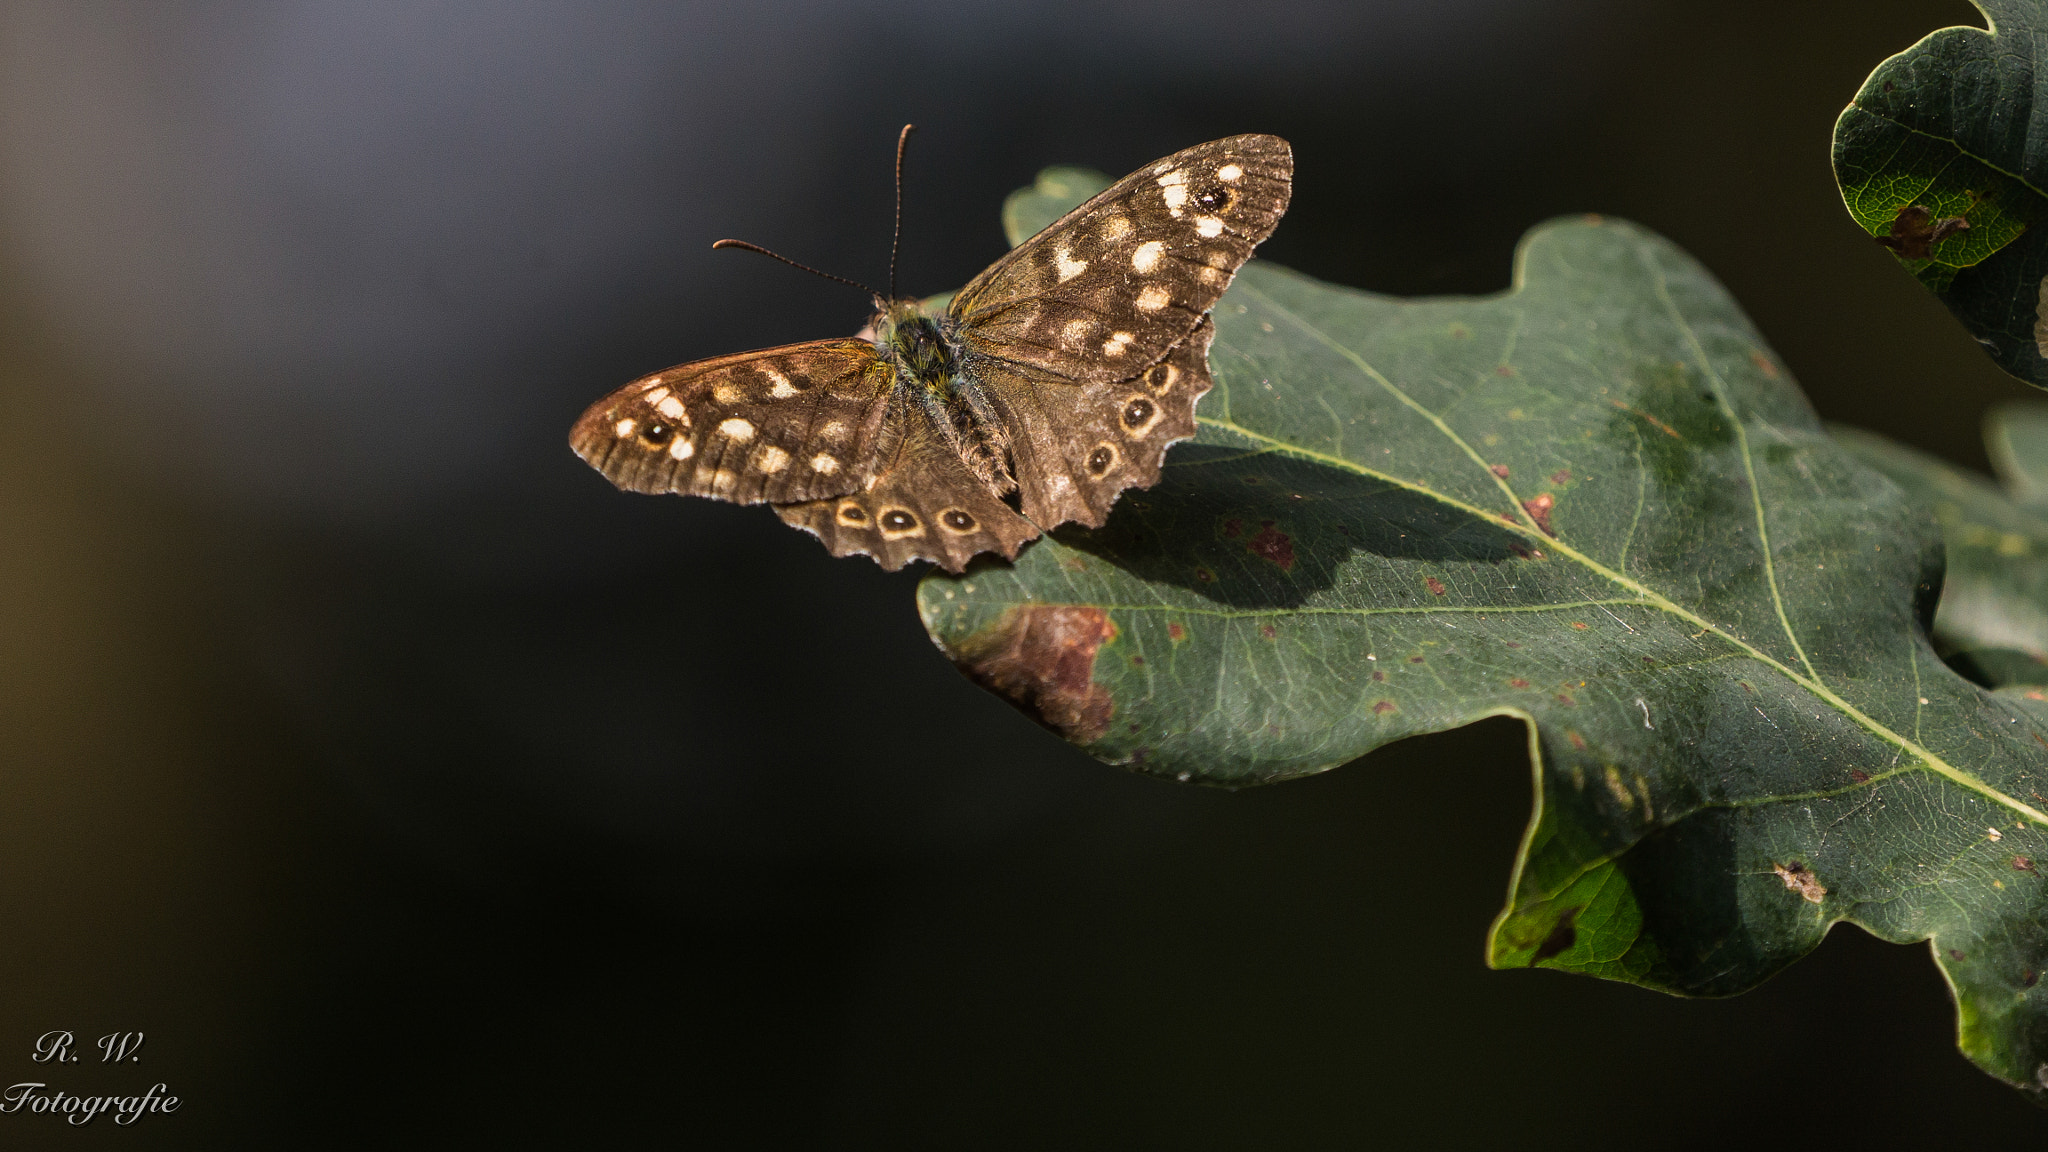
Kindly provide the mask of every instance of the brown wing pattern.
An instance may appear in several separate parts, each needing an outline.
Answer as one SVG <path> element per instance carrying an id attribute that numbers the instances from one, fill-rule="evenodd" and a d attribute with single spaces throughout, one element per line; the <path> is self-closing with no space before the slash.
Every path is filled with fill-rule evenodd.
<path id="1" fill-rule="evenodd" d="M 961 322 L 969 353 L 1015 361 L 1077 382 L 1093 384 L 1131 378 L 1182 342 L 1222 293 L 1255 246 L 1271 234 L 1290 200 L 1292 150 L 1277 136 L 1245 135 L 1205 143 L 1174 154 L 1133 173 L 1052 224 L 979 275 L 954 297 L 949 310 Z"/>
<path id="2" fill-rule="evenodd" d="M 929 559 L 958 574 L 977 553 L 993 552 L 1012 560 L 1023 543 L 1037 536 L 1040 530 L 997 498 L 939 438 L 922 409 L 904 407 L 902 418 L 908 428 L 868 488 L 832 498 L 777 506 L 775 510 L 785 522 L 816 534 L 834 556 L 866 554 L 891 571 L 915 559 Z"/>
<path id="3" fill-rule="evenodd" d="M 701 495 L 742 503 L 806 501 L 857 491 L 869 480 L 877 460 L 891 447 L 887 411 L 895 373 L 864 340 L 827 340 L 739 354 L 674 367 L 633 382 L 590 407 L 572 428 L 571 445 L 580 456 L 623 490 Z"/>
<path id="4" fill-rule="evenodd" d="M 1101 526 L 1122 489 L 1156 485 L 1168 446 L 1196 435 L 1195 402 L 1212 387 L 1206 356 L 1215 330 L 1205 315 L 1190 336 L 1148 371 L 1128 380 L 1078 386 L 1032 380 L 1012 373 L 993 389 L 1012 427 L 1022 511 L 1033 523 L 1048 528 L 1071 519 L 1091 528 Z"/>

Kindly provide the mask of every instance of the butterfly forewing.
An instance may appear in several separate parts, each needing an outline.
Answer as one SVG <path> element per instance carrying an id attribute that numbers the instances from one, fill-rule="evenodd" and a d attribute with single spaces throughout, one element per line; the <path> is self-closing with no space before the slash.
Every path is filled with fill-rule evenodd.
<path id="1" fill-rule="evenodd" d="M 950 306 L 970 355 L 1017 362 L 1078 382 L 1100 383 L 1130 378 L 1157 362 L 1182 341 L 1214 304 L 1255 246 L 1272 233 L 1290 198 L 1292 169 L 1291 149 L 1277 136 L 1243 135 L 1202 144 L 1168 156 L 1119 181 L 1022 244 L 959 291 Z"/>
<path id="2" fill-rule="evenodd" d="M 1157 484 L 1167 446 L 1196 434 L 1195 403 L 1211 386 L 1206 354 L 1213 336 L 1213 324 L 1205 315 L 1192 333 L 1163 359 L 1132 379 L 1076 386 L 1035 382 L 1020 374 L 1004 381 L 995 391 L 1016 433 L 1013 440 L 1023 515 L 1047 528 L 1072 519 L 1092 528 L 1102 525 L 1122 489 Z"/>
<path id="3" fill-rule="evenodd" d="M 864 486 L 892 431 L 886 420 L 895 374 L 867 340 L 832 340 L 793 345 L 686 364 L 645 377 L 616 391 L 587 410 L 571 432 L 572 448 L 620 488 L 639 492 L 702 495 L 743 503 L 804 501 L 844 494 Z"/>
<path id="4" fill-rule="evenodd" d="M 957 574 L 975 554 L 993 552 L 1013 559 L 1021 545 L 1039 534 L 1039 528 L 1005 505 L 939 438 L 921 409 L 904 412 L 905 434 L 876 472 L 872 486 L 834 498 L 777 506 L 776 512 L 786 522 L 816 534 L 834 556 L 867 554 L 892 571 L 915 559 L 928 559 Z"/>

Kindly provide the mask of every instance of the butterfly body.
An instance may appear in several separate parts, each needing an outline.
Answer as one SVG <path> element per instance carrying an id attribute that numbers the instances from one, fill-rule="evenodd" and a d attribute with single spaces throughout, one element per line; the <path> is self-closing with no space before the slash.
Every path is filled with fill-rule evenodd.
<path id="1" fill-rule="evenodd" d="M 1128 176 L 995 262 L 936 313 L 911 300 L 880 302 L 867 339 L 815 341 L 686 364 L 636 381 L 589 408 L 571 433 L 572 447 L 621 488 L 771 504 L 785 521 L 816 534 L 835 555 L 868 554 L 890 569 L 922 557 L 957 572 L 982 551 L 1013 558 L 1024 542 L 1067 520 L 1099 527 L 1122 489 L 1156 484 L 1166 447 L 1195 433 L 1194 404 L 1208 388 L 1209 309 L 1285 209 L 1291 185 L 1291 152 L 1274 136 L 1240 136 L 1187 149 Z"/>

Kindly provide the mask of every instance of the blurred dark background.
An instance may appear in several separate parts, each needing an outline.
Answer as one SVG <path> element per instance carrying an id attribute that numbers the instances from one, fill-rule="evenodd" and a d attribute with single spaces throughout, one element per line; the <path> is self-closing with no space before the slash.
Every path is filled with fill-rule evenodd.
<path id="1" fill-rule="evenodd" d="M 0 10 L 0 1076 L 89 1094 L 166 1082 L 184 1106 L 126 1129 L 0 1115 L 6 1146 L 904 1148 L 1772 1147 L 2038 1141 L 2045 1119 L 1955 1053 L 1949 996 L 1927 956 L 1841 927 L 1817 953 L 1748 997 L 1699 1003 L 1547 972 L 1488 972 L 1481 953 L 1530 803 L 1521 729 L 1506 720 L 1403 744 L 1316 779 L 1236 795 L 1175 787 L 1097 765 L 958 677 L 925 639 L 910 604 L 915 576 L 834 559 L 761 509 L 619 495 L 566 450 L 569 421 L 609 388 L 675 361 L 857 329 L 859 294 L 708 243 L 737 235 L 859 279 L 885 275 L 894 130 L 912 120 L 904 288 L 948 290 L 1001 253 L 1000 199 L 1052 162 L 1123 172 L 1184 145 L 1247 130 L 1291 138 L 1299 164 L 1294 208 L 1262 255 L 1330 280 L 1405 295 L 1500 290 L 1519 233 L 1550 215 L 1591 210 L 1633 218 L 1677 240 L 1725 280 L 1825 414 L 1980 467 L 1979 413 L 2022 394 L 1842 210 L 1827 164 L 1832 120 L 1874 64 L 1939 26 L 1978 21 L 1962 0 L 1654 5 L 1607 0 L 1062 3 L 98 3 L 10 0 Z M 27 1060 L 38 1034 L 146 1031 L 140 1064 L 52 1069 Z"/>

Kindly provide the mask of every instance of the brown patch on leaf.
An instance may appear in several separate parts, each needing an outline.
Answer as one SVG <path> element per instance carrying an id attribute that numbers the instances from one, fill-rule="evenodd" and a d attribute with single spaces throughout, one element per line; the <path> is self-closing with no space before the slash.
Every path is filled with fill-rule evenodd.
<path id="1" fill-rule="evenodd" d="M 1242 520 L 1235 518 L 1231 518 L 1224 521 L 1222 529 L 1224 537 L 1232 539 L 1239 537 L 1242 532 Z"/>
<path id="2" fill-rule="evenodd" d="M 1276 631 L 1273 625 L 1269 624 L 1262 624 L 1259 628 L 1259 632 L 1263 638 L 1272 639 L 1276 637 Z"/>
<path id="3" fill-rule="evenodd" d="M 1508 479 L 1510 475 L 1510 471 L 1509 466 L 1502 464 L 1494 464 L 1490 469 L 1496 476 L 1502 479 Z"/>
<path id="4" fill-rule="evenodd" d="M 1568 730 L 1567 735 L 1568 740 L 1575 749 L 1582 751 L 1587 750 L 1587 743 L 1581 734 L 1574 730 Z"/>
<path id="5" fill-rule="evenodd" d="M 2034 862 L 2030 857 L 2022 856 L 2015 856 L 2010 864 L 2015 871 L 2023 871 L 2031 874 L 2040 875 Z"/>
<path id="6" fill-rule="evenodd" d="M 1571 473 L 1569 469 L 1560 469 L 1549 476 L 1550 483 L 1561 485 L 1567 483 L 1571 477 Z"/>
<path id="7" fill-rule="evenodd" d="M 1873 237 L 1875 242 L 1892 250 L 1902 259 L 1915 260 L 1930 258 L 1933 245 L 1955 234 L 1969 230 L 1968 221 L 1961 217 L 1949 217 L 1933 221 L 1931 210 L 1919 205 L 1908 205 L 1899 209 L 1886 236 Z"/>
<path id="8" fill-rule="evenodd" d="M 1408 662 L 1415 664 L 1421 664 L 1425 662 L 1425 658 L 1421 655 L 1415 655 L 1408 658 Z"/>
<path id="9" fill-rule="evenodd" d="M 1246 547 L 1252 554 L 1272 563 L 1284 571 L 1291 570 L 1295 562 L 1294 548 L 1290 536 L 1276 529 L 1271 520 L 1261 522 L 1261 530 L 1246 543 Z"/>
<path id="10" fill-rule="evenodd" d="M 2022 973 L 2022 986 L 2025 988 L 2033 988 L 2038 981 L 2039 977 L 2039 973 L 2032 969 L 2024 969 Z"/>
<path id="11" fill-rule="evenodd" d="M 1200 581 L 1206 583 L 1213 582 L 1215 578 L 1214 574 L 1208 568 L 1199 565 L 1195 570 L 1196 578 Z"/>
<path id="12" fill-rule="evenodd" d="M 1373 707 L 1374 714 L 1384 714 L 1396 711 L 1397 707 L 1393 702 L 1383 699 L 1376 702 Z"/>
<path id="13" fill-rule="evenodd" d="M 1946 950 L 1948 955 L 1955 961 L 1962 961 L 1966 959 L 1966 954 L 1960 950 L 1951 948 Z"/>
<path id="14" fill-rule="evenodd" d="M 1555 957 L 1570 949 L 1576 941 L 1575 919 L 1581 909 L 1571 908 L 1561 914 L 1550 932 L 1536 948 L 1531 960 L 1532 965 Z"/>
<path id="15" fill-rule="evenodd" d="M 1612 407 L 1629 412 L 1650 424 L 1674 439 L 1684 439 L 1679 432 L 1668 424 L 1647 412 L 1635 408 L 1619 400 L 1611 400 Z"/>
<path id="16" fill-rule="evenodd" d="M 1497 376 L 1506 377 L 1512 377 L 1518 375 L 1517 371 L 1513 366 L 1506 364 L 1501 364 L 1496 367 L 1494 371 Z"/>
<path id="17" fill-rule="evenodd" d="M 1773 864 L 1773 870 L 1789 890 L 1797 893 L 1806 901 L 1817 904 L 1821 903 L 1829 890 L 1820 883 L 1816 875 L 1801 862 L 1795 861 L 1785 864 Z"/>
<path id="18" fill-rule="evenodd" d="M 1751 349 L 1750 357 L 1754 365 L 1769 379 L 1777 379 L 1778 371 L 1773 363 L 1761 350 Z"/>
<path id="19" fill-rule="evenodd" d="M 1866 783 L 1870 778 L 1868 773 L 1859 769 L 1852 769 L 1849 774 L 1852 781 L 1858 784 Z"/>
<path id="20" fill-rule="evenodd" d="M 1104 735 L 1115 708 L 1108 690 L 1092 680 L 1099 647 L 1117 637 L 1118 629 L 1105 610 L 1087 605 L 1028 605 L 1009 608 L 995 622 L 964 639 L 951 654 L 957 666 L 973 680 L 1007 698 L 1043 724 L 1076 743 L 1089 743 Z"/>
<path id="21" fill-rule="evenodd" d="M 1525 689 L 1530 687 L 1530 682 L 1525 679 L 1517 677 L 1518 678 L 1511 678 L 1508 682 L 1510 687 L 1518 689 Z"/>
<path id="22" fill-rule="evenodd" d="M 1171 641 L 1178 642 L 1184 639 L 1186 635 L 1185 627 L 1175 621 L 1168 624 L 1168 634 Z"/>
<path id="23" fill-rule="evenodd" d="M 1434 595 L 1441 596 L 1445 595 L 1447 590 L 1445 585 L 1439 580 L 1433 576 L 1425 578 L 1425 583 L 1428 588 Z"/>
<path id="24" fill-rule="evenodd" d="M 1386 679 L 1383 671 L 1375 670 L 1371 675 L 1371 679 L 1376 682 L 1382 682 Z"/>
<path id="25" fill-rule="evenodd" d="M 1576 706 L 1576 701 L 1569 693 L 1559 693 L 1554 697 L 1558 702 L 1567 706 Z"/>
<path id="26" fill-rule="evenodd" d="M 1555 503 L 1553 496 L 1548 493 L 1542 493 L 1522 503 L 1530 518 L 1546 535 L 1555 536 L 1550 520 L 1550 513 Z"/>
<path id="27" fill-rule="evenodd" d="M 1583 622 L 1574 621 L 1569 624 L 1575 630 L 1588 630 L 1590 626 Z"/>

